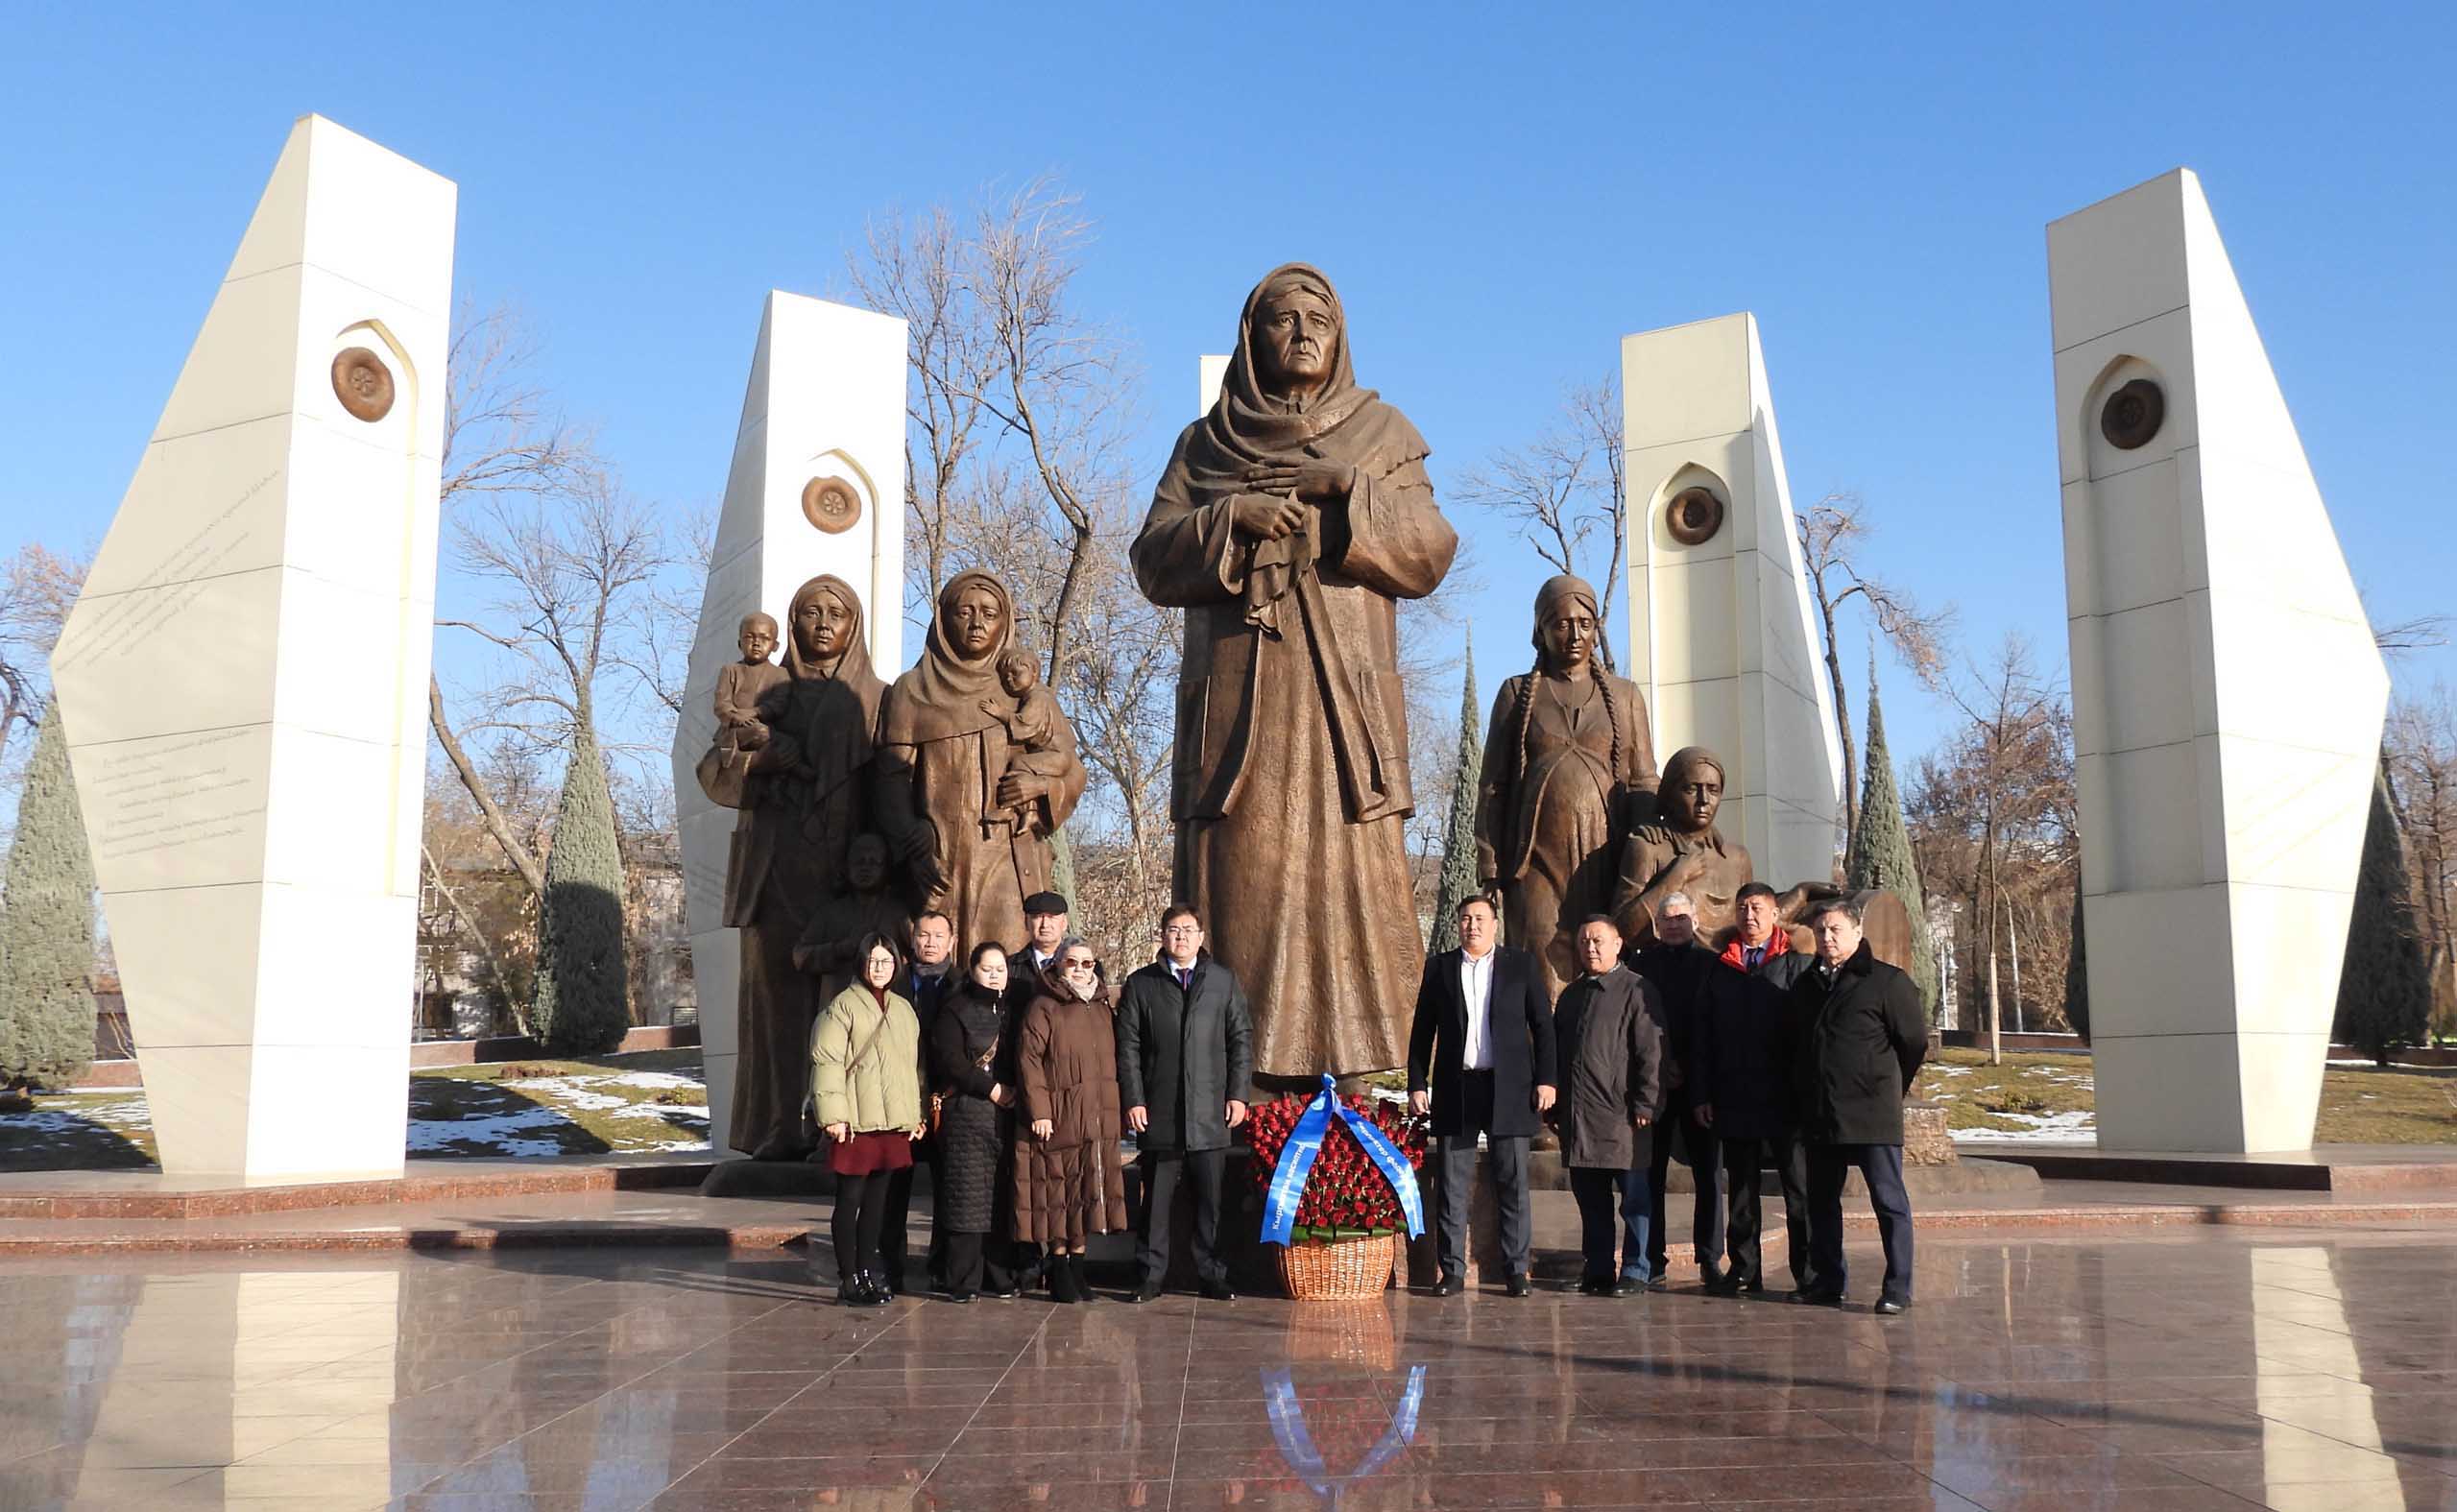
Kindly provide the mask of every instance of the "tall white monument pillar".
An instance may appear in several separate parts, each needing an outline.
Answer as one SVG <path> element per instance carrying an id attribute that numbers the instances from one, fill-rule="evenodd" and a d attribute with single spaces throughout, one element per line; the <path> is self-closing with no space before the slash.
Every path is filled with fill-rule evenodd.
<path id="1" fill-rule="evenodd" d="M 807 579 L 828 572 L 851 584 L 861 598 L 873 666 L 885 682 L 902 671 L 905 412 L 907 334 L 903 319 L 783 292 L 771 292 L 763 313 L 691 655 L 688 687 L 671 750 L 713 1145 L 725 1149 L 738 1045 L 739 937 L 723 923 L 724 881 L 736 811 L 710 802 L 694 774 L 714 737 L 713 696 L 719 670 L 737 656 L 737 627 L 744 614 L 762 610 L 783 625 L 792 594 Z"/>
<path id="2" fill-rule="evenodd" d="M 55 684 L 164 1169 L 278 1178 L 402 1168 L 455 195 L 454 184 L 318 116 L 295 125 L 53 655 Z"/>
<path id="3" fill-rule="evenodd" d="M 1626 564 L 1631 646 L 1626 671 L 1648 699 L 1659 762 L 1683 746 L 1707 746 L 1727 763 L 1726 792 L 1718 824 L 1749 849 L 1757 876 L 1779 887 L 1831 877 L 1840 838 L 1842 758 L 1807 592 L 1781 450 L 1754 317 L 1745 313 L 1624 337 L 1622 348 L 1627 517 Z"/>
<path id="4" fill-rule="evenodd" d="M 2085 928 L 2101 1146 L 2106 1149 L 2245 1152 L 2305 1149 L 2311 1139 L 2389 685 L 2365 613 L 2197 178 L 2180 169 L 2049 225 L 2048 235 Z"/>

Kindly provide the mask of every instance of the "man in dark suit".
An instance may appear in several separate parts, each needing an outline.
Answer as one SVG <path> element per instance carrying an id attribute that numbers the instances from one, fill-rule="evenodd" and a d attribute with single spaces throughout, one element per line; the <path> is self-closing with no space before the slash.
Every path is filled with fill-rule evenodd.
<path id="1" fill-rule="evenodd" d="M 1655 1291 L 1665 1290 L 1669 1237 L 1665 1208 L 1669 1167 L 1676 1135 L 1694 1177 L 1693 1247 L 1703 1279 L 1711 1284 L 1719 1281 L 1717 1260 L 1722 1247 L 1720 1144 L 1697 1126 L 1690 1114 L 1694 1102 L 1685 1082 L 1697 999 L 1715 956 L 1695 935 L 1695 902 L 1686 892 L 1674 891 L 1664 898 L 1655 913 L 1656 943 L 1628 953 L 1628 967 L 1655 988 L 1653 1006 L 1665 1046 L 1664 1105 L 1652 1133 L 1648 1167 L 1649 1202 L 1645 1275 L 1639 1276 L 1636 1263 L 1625 1264 L 1624 1277 Z"/>
<path id="2" fill-rule="evenodd" d="M 1699 1139 L 1719 1140 L 1727 1193 L 1729 1269 L 1707 1283 L 1709 1292 L 1762 1292 L 1763 1172 L 1770 1164 L 1776 1169 L 1783 1196 L 1789 1261 L 1795 1293 L 1812 1291 L 1805 1159 L 1793 1126 L 1788 1012 L 1789 989 L 1814 963 L 1813 955 L 1792 951 L 1790 932 L 1779 924 L 1777 896 L 1767 884 L 1752 882 L 1741 890 L 1738 903 L 1739 932 L 1726 946 L 1701 986 L 1689 1030 L 1691 1109 Z"/>
<path id="3" fill-rule="evenodd" d="M 1912 1215 L 1902 1177 L 1903 1102 L 1927 1050 L 1927 1020 L 1920 992 L 1905 972 L 1875 959 L 1862 933 L 1860 917 L 1847 899 L 1821 903 L 1809 920 L 1817 938 L 1818 965 L 1795 980 L 1790 995 L 1797 1123 L 1807 1153 L 1810 1240 L 1814 1286 L 1801 1300 L 1839 1307 L 1847 1294 L 1840 1196 L 1848 1171 L 1857 1167 L 1867 1183 L 1887 1263 L 1875 1311 L 1882 1315 L 1898 1315 L 1911 1306 L 1914 1252 Z"/>
<path id="4" fill-rule="evenodd" d="M 956 976 L 951 966 L 954 943 L 952 920 L 944 912 L 928 909 L 914 919 L 908 928 L 909 963 L 901 989 L 917 1015 L 924 1059 L 922 1077 L 925 1111 L 932 1080 L 926 1063 L 939 1006 Z M 887 1193 L 880 1240 L 880 1256 L 889 1289 L 902 1295 L 906 1289 L 909 1207 L 915 1169 L 927 1167 L 932 1175 L 933 1202 L 940 1188 L 939 1151 L 934 1137 L 914 1143 L 915 1164 L 892 1173 Z M 935 1221 L 926 1263 L 930 1285 L 942 1286 L 945 1280 L 945 1236 Z"/>
<path id="5" fill-rule="evenodd" d="M 1137 1136 L 1146 1196 L 1138 1258 L 1141 1279 L 1128 1300 L 1145 1303 L 1160 1296 L 1169 1264 L 1171 1213 L 1181 1178 L 1194 1198 L 1192 1256 L 1201 1296 L 1214 1301 L 1233 1300 L 1226 1264 L 1216 1252 L 1216 1238 L 1231 1132 L 1246 1118 L 1245 1093 L 1253 1068 L 1253 1038 L 1247 999 L 1233 974 L 1202 949 L 1204 934 L 1193 908 L 1176 902 L 1162 917 L 1162 957 L 1127 977 L 1115 1022 L 1118 1071 L 1126 1127 Z"/>
<path id="6" fill-rule="evenodd" d="M 1439 1151 L 1436 1172 L 1438 1281 L 1434 1295 L 1453 1296 L 1462 1288 L 1467 1258 L 1467 1213 L 1481 1133 L 1496 1194 L 1508 1296 L 1528 1296 L 1531 1264 L 1531 1220 L 1528 1186 L 1529 1142 L 1554 1103 L 1557 1083 L 1553 1013 L 1535 959 L 1525 950 L 1497 946 L 1498 913 L 1490 899 L 1478 895 L 1461 901 L 1457 914 L 1461 947 L 1428 958 L 1414 1011 L 1408 1057 L 1410 1110 L 1430 1114 Z"/>

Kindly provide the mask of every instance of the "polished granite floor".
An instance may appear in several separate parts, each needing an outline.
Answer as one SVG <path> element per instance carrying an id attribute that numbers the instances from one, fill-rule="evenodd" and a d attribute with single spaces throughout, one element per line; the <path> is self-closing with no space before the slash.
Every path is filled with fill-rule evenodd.
<path id="1" fill-rule="evenodd" d="M 1812 1502 L 1828 1507 L 2457 1508 L 2457 1253 L 2445 1227 L 2396 1229 L 1923 1239 L 1919 1307 L 1901 1320 L 1676 1292 L 1616 1302 L 1559 1292 L 1300 1306 L 1270 1299 L 1147 1305 L 907 1301 L 869 1313 L 834 1308 L 796 1257 L 636 1251 L 0 1261 L 0 1508 L 791 1508 L 1558 1507 Z"/>

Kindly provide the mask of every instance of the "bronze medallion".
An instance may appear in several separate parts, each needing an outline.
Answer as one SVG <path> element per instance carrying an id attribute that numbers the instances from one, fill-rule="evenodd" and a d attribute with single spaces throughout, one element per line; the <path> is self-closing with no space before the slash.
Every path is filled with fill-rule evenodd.
<path id="1" fill-rule="evenodd" d="M 860 518 L 861 501 L 852 486 L 841 477 L 812 477 L 802 493 L 802 507 L 807 520 L 823 533 L 835 534 L 850 530 Z"/>
<path id="2" fill-rule="evenodd" d="M 332 362 L 331 378 L 334 393 L 345 410 L 357 419 L 371 422 L 382 420 L 393 406 L 396 394 L 394 378 L 388 368 L 372 349 L 355 346 L 339 353 Z"/>
<path id="3" fill-rule="evenodd" d="M 2130 450 L 2143 446 L 2156 436 L 2163 422 L 2165 406 L 2163 392 L 2159 385 L 2147 378 L 2135 378 L 2124 384 L 2107 400 L 2100 418 L 2100 428 L 2105 439 L 2117 449 Z"/>
<path id="4" fill-rule="evenodd" d="M 1693 546 L 1704 543 L 1716 535 L 1723 521 L 1725 510 L 1724 502 L 1712 491 L 1701 486 L 1689 488 L 1674 495 L 1666 508 L 1666 526 L 1674 539 L 1683 544 Z"/>

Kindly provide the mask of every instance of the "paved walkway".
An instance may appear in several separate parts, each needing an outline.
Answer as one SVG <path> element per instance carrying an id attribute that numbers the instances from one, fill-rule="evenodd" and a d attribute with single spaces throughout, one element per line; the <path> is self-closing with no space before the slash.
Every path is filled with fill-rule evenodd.
<path id="1" fill-rule="evenodd" d="M 1837 1508 L 2451 1508 L 2457 1499 L 2457 1255 L 2445 1227 L 2403 1232 L 2332 1226 L 1922 1237 L 1917 1307 L 1902 1319 L 1674 1291 L 1614 1302 L 1549 1288 L 1527 1300 L 1395 1294 L 1357 1306 L 1168 1299 L 1148 1307 L 906 1300 L 872 1312 L 835 1308 L 797 1258 L 699 1250 L 0 1260 L 0 1322 L 12 1348 L 0 1383 L 0 1507 L 608 1509 L 1261 1507 L 1433 1508 L 1800 1504 Z M 1855 1291 L 1871 1294 L 1874 1253 L 1854 1246 Z"/>

